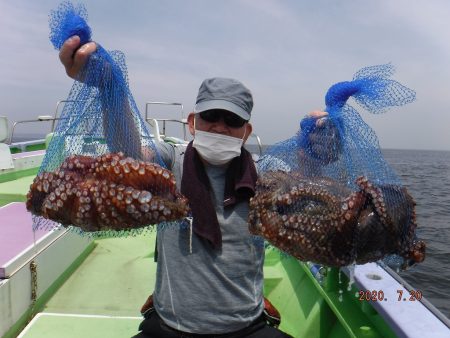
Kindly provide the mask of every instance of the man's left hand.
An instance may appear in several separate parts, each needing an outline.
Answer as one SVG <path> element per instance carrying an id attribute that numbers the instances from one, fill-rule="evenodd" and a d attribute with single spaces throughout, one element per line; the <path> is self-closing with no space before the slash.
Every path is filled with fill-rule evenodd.
<path id="1" fill-rule="evenodd" d="M 329 117 L 327 112 L 319 111 L 312 111 L 305 118 L 315 120 L 315 126 L 308 136 L 308 142 L 310 146 L 307 153 L 323 165 L 335 162 L 338 158 L 342 150 L 341 142 L 337 128 Z"/>

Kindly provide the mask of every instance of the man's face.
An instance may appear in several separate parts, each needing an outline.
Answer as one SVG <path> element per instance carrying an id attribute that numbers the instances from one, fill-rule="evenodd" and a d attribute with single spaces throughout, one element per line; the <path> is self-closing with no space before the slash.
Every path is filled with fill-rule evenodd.
<path id="1" fill-rule="evenodd" d="M 207 132 L 221 134 L 242 139 L 244 136 L 244 143 L 253 130 L 251 124 L 245 121 L 242 125 L 240 125 L 238 116 L 233 113 L 223 110 L 211 110 L 206 112 L 207 114 L 198 113 L 198 114 L 190 113 L 188 117 L 189 129 L 192 135 L 195 135 L 195 130 L 196 129 Z M 195 118 L 195 128 L 194 130 L 194 120 Z"/>

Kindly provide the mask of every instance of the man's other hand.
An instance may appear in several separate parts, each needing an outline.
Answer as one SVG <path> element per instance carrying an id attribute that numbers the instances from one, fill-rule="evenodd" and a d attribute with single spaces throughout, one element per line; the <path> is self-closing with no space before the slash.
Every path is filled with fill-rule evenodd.
<path id="1" fill-rule="evenodd" d="M 320 161 L 322 165 L 331 163 L 337 160 L 342 150 L 341 141 L 336 127 L 328 117 L 328 113 L 323 111 L 314 111 L 309 113 L 306 117 L 315 119 L 315 127 L 308 136 L 310 145 L 311 154 L 315 159 Z"/>

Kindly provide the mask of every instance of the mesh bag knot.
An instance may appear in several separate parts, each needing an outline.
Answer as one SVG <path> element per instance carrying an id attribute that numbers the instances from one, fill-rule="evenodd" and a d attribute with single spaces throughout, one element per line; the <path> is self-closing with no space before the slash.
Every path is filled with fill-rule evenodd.
<path id="1" fill-rule="evenodd" d="M 80 4 L 76 6 L 69 2 L 62 2 L 57 10 L 52 10 L 50 16 L 49 24 L 50 28 L 50 40 L 55 49 L 59 50 L 67 39 L 75 35 L 80 37 L 81 45 L 91 41 L 91 30 L 86 21 L 88 18 L 87 12 L 84 6 Z"/>

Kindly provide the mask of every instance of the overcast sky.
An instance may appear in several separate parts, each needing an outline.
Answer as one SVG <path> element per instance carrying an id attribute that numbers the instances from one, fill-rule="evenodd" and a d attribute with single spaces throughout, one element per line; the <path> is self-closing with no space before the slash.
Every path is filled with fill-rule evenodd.
<path id="1" fill-rule="evenodd" d="M 118 49 L 126 54 L 131 89 L 142 114 L 147 100 L 183 102 L 186 114 L 192 109 L 199 85 L 204 78 L 216 76 L 232 77 L 240 80 L 252 90 L 255 102 L 252 120 L 255 132 L 268 144 L 291 137 L 297 130 L 300 119 L 309 111 L 323 108 L 325 91 L 334 83 L 351 79 L 358 68 L 391 62 L 397 69 L 394 78 L 417 92 L 417 101 L 381 115 L 372 115 L 358 108 L 364 120 L 377 132 L 381 146 L 385 148 L 450 150 L 450 1 L 444 0 L 305 1 L 245 0 L 213 1 L 85 0 L 94 39 L 108 50 Z M 12 121 L 53 114 L 56 101 L 66 98 L 72 84 L 58 60 L 58 53 L 49 42 L 48 15 L 61 2 L 50 0 L 0 0 L 0 115 L 5 115 Z M 32 128 L 20 127 L 17 132 L 47 132 L 48 124 Z"/>

